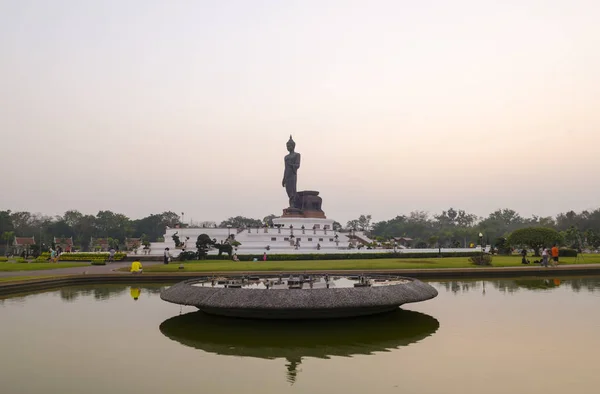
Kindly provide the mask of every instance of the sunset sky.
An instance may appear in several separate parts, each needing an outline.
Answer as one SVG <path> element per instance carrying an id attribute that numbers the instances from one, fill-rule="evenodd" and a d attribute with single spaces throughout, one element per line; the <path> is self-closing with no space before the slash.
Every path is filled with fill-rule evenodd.
<path id="1" fill-rule="evenodd" d="M 526 216 L 599 208 L 600 187 L 597 173 L 600 166 L 600 1 L 561 0 L 283 1 L 132 1 L 0 0 L 0 208 L 56 214 L 72 209 L 94 214 L 99 210 L 112 210 L 137 218 L 167 210 L 186 213 L 186 220 L 219 220 L 238 215 L 261 218 L 287 207 L 287 195 L 281 185 L 286 142 L 291 133 L 303 158 L 297 181 L 299 190 L 320 190 L 326 216 L 344 223 L 364 212 L 378 222 L 418 209 L 435 213 L 453 207 L 483 216 L 498 208 L 511 208 Z"/>

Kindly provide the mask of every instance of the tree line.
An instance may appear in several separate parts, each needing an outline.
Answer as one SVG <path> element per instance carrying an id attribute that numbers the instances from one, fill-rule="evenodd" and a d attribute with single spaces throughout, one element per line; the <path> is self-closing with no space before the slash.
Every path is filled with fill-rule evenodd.
<path id="1" fill-rule="evenodd" d="M 353 220 L 348 221 L 345 227 L 335 221 L 333 229 L 364 231 L 373 238 L 380 241 L 403 237 L 412 239 L 411 247 L 465 247 L 472 243 L 478 243 L 480 232 L 485 243 L 493 246 L 504 244 L 509 234 L 516 230 L 529 227 L 540 227 L 553 229 L 560 233 L 566 246 L 572 247 L 576 245 L 596 248 L 600 247 L 600 210 L 576 212 L 571 211 L 551 217 L 533 216 L 527 219 L 511 209 L 500 209 L 491 213 L 486 217 L 480 217 L 460 209 L 450 208 L 438 214 L 431 215 L 423 211 L 414 211 L 405 215 L 400 215 L 388 220 L 373 222 L 371 215 L 364 214 Z M 141 238 L 146 242 L 160 241 L 166 226 L 225 227 L 229 226 L 233 228 L 273 226 L 274 213 L 261 219 L 239 216 L 231 217 L 219 223 L 209 221 L 190 223 L 182 223 L 182 215 L 169 211 L 150 215 L 140 219 L 132 219 L 123 214 L 106 210 L 100 211 L 95 215 L 85 214 L 75 210 L 70 210 L 59 216 L 51 216 L 23 211 L 19 212 L 0 211 L 0 234 L 7 243 L 15 236 L 30 237 L 35 236 L 37 242 L 50 243 L 53 237 L 72 237 L 75 244 L 84 249 L 88 246 L 91 238 L 110 238 L 122 244 L 126 238 Z"/>
<path id="2" fill-rule="evenodd" d="M 578 249 L 585 247 L 600 248 L 600 209 L 578 212 L 570 211 L 551 217 L 534 216 L 527 218 L 522 216 L 513 209 L 499 209 L 491 213 L 486 217 L 479 217 L 466 211 L 450 208 L 440 214 L 432 215 L 422 211 L 414 211 L 407 215 L 399 215 L 392 219 L 371 224 L 369 215 L 361 215 L 358 219 L 346 223 L 348 227 L 370 232 L 373 237 L 379 240 L 401 237 L 412 237 L 413 247 L 466 247 L 471 243 L 476 243 L 480 240 L 479 234 L 482 234 L 484 243 L 496 247 L 505 247 L 509 235 L 516 230 L 527 228 L 545 228 L 552 229 L 559 233 L 562 245 Z"/>

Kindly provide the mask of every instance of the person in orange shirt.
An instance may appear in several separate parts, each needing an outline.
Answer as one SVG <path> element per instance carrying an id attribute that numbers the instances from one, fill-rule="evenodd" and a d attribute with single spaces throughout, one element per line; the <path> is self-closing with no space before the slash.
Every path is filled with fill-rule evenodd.
<path id="1" fill-rule="evenodd" d="M 551 250 L 551 252 L 553 263 L 552 262 L 553 266 L 554 266 L 558 265 L 559 259 L 559 249 L 556 244 L 554 244 Z"/>

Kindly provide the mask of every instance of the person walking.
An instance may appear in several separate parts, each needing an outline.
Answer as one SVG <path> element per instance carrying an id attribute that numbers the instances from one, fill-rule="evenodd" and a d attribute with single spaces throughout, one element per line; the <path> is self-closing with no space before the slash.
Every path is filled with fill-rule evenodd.
<path id="1" fill-rule="evenodd" d="M 109 258 L 108 262 L 111 263 L 109 262 L 114 262 L 114 258 L 116 251 L 114 248 L 111 248 L 109 251 Z"/>
<path id="2" fill-rule="evenodd" d="M 551 248 L 552 264 L 553 266 L 557 266 L 559 262 L 559 249 L 556 244 L 553 244 L 553 247 Z"/>
<path id="3" fill-rule="evenodd" d="M 166 246 L 164 253 L 164 261 L 163 259 L 164 264 L 169 264 L 171 257 L 169 251 L 170 249 L 167 247 Z"/>
<path id="4" fill-rule="evenodd" d="M 542 253 L 542 263 L 541 265 L 545 267 L 548 267 L 548 258 L 549 258 L 548 254 L 548 249 L 545 247 L 544 246 Z"/>

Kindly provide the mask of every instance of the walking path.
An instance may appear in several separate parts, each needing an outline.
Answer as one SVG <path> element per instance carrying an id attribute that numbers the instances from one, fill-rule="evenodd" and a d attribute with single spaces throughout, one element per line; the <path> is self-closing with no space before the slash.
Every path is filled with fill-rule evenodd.
<path id="1" fill-rule="evenodd" d="M 475 274 L 480 276 L 510 274 L 514 276 L 520 273 L 530 276 L 537 273 L 545 275 L 554 272 L 558 274 L 596 273 L 600 276 L 600 264 L 572 264 L 553 267 L 527 266 L 458 268 L 395 269 L 381 269 L 347 270 L 332 269 L 328 270 L 293 270 L 297 272 L 323 273 L 327 272 L 332 273 L 393 273 L 399 275 L 422 277 L 472 276 Z M 50 270 L 20 271 L 10 271 L 0 272 L 0 277 L 43 276 L 97 275 L 116 274 L 128 274 L 118 270 L 119 268 L 130 267 L 131 262 L 116 262 L 101 266 L 86 266 L 54 269 Z M 229 275 L 286 273 L 286 271 L 248 271 L 196 272 L 191 271 L 169 272 L 149 272 L 144 275 L 182 275 L 208 276 L 218 274 Z M 144 262 L 144 267 L 163 263 L 158 261 Z"/>
<path id="2" fill-rule="evenodd" d="M 0 272 L 0 277 L 29 276 L 58 276 L 75 275 L 98 274 L 121 274 L 124 272 L 117 272 L 118 269 L 131 266 L 131 262 L 115 262 L 104 265 L 89 265 L 77 267 L 61 268 L 44 270 L 14 271 L 6 271 Z M 143 263 L 144 267 L 159 264 L 159 261 L 148 261 Z"/>

